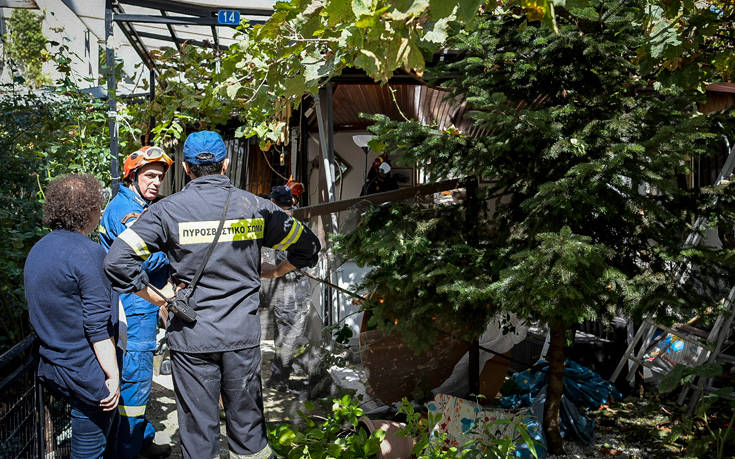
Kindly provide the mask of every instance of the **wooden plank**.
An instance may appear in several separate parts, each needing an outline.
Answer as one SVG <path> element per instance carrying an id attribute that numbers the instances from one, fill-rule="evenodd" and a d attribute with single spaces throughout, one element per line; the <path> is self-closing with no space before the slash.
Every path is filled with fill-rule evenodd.
<path id="1" fill-rule="evenodd" d="M 355 206 L 360 203 L 365 202 L 376 204 L 405 200 L 438 192 L 445 191 L 457 188 L 459 181 L 458 179 L 453 179 L 440 182 L 421 185 L 414 187 L 401 189 L 333 202 L 324 203 L 312 206 L 293 209 L 292 214 L 294 217 L 302 220 L 306 220 L 316 216 L 325 215 L 345 210 Z"/>
<path id="2" fill-rule="evenodd" d="M 730 83 L 725 82 L 721 83 L 717 83 L 711 84 L 706 87 L 707 91 L 719 92 L 730 93 L 735 93 L 735 83 Z"/>

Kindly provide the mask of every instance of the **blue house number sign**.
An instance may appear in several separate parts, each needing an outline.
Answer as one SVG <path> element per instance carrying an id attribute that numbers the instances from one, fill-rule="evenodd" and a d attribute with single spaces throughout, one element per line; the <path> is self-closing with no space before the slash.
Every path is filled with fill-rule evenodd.
<path id="1" fill-rule="evenodd" d="M 218 25 L 234 25 L 236 26 L 240 24 L 240 11 L 236 10 L 218 10 L 217 21 Z"/>

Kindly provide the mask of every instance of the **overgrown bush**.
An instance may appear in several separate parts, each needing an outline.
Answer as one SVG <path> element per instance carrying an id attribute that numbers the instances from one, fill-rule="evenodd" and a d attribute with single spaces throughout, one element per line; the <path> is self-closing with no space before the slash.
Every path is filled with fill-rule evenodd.
<path id="1" fill-rule="evenodd" d="M 23 267 L 27 253 L 36 241 L 48 231 L 41 224 L 41 207 L 45 186 L 52 178 L 69 173 L 89 173 L 94 175 L 108 188 L 110 183 L 109 132 L 106 101 L 92 98 L 80 90 L 69 65 L 73 57 L 66 46 L 62 44 L 55 47 L 52 57 L 61 76 L 55 86 L 39 91 L 19 82 L 0 86 L 0 162 L 3 172 L 0 176 L 0 255 L 0 353 L 30 333 L 23 284 Z M 122 123 L 120 137 L 122 152 L 132 132 L 131 124 Z"/>
<path id="2" fill-rule="evenodd" d="M 268 427 L 269 443 L 278 457 L 319 459 L 326 458 L 339 458 L 350 459 L 375 457 L 380 450 L 380 446 L 386 435 L 380 428 L 370 434 L 359 421 L 364 414 L 360 406 L 360 400 L 344 394 L 341 398 L 333 400 L 331 414 L 325 418 L 298 411 L 302 421 L 302 426 L 283 424 Z M 504 438 L 496 438 L 490 431 L 493 423 L 488 424 L 488 431 L 482 440 L 471 439 L 457 447 L 445 447 L 442 436 L 432 437 L 433 426 L 440 420 L 432 416 L 426 417 L 415 411 L 412 404 L 405 397 L 398 413 L 406 416 L 406 426 L 398 431 L 398 435 L 415 438 L 415 445 L 412 454 L 421 459 L 455 459 L 475 457 L 494 459 L 517 457 L 516 443 L 520 442 L 528 445 L 528 457 L 537 457 L 536 446 L 525 425 L 517 422 L 500 420 L 495 423 L 509 423 L 508 430 L 512 434 Z M 315 410 L 315 404 L 306 401 L 306 409 Z"/>
<path id="3" fill-rule="evenodd" d="M 42 65 L 51 58 L 48 48 L 49 43 L 43 32 L 42 25 L 44 16 L 33 11 L 24 9 L 14 9 L 11 15 L 7 20 L 8 32 L 3 38 L 5 53 L 12 62 L 14 68 L 22 71 L 28 83 L 37 87 L 51 83 L 50 78 L 42 72 Z"/>

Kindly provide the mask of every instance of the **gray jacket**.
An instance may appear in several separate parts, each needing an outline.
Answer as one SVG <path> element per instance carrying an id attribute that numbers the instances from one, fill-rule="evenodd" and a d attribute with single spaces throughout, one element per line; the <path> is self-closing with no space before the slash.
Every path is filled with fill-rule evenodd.
<path id="1" fill-rule="evenodd" d="M 229 190 L 233 190 L 222 234 L 192 295 L 196 303 L 197 321 L 188 324 L 173 316 L 168 328 L 168 345 L 174 351 L 201 353 L 241 349 L 260 345 L 259 299 L 261 247 L 265 246 L 286 252 L 286 257 L 297 269 L 316 265 L 320 243 L 308 227 L 289 216 L 273 203 L 232 186 L 228 178 L 219 174 L 200 177 L 188 183 L 183 190 L 150 206 L 131 227 L 125 230 L 113 243 L 105 259 L 105 271 L 115 290 L 123 293 L 139 291 L 145 287 L 147 275 L 140 265 L 152 253 L 161 251 L 169 255 L 172 283 L 190 284 L 214 237 Z"/>

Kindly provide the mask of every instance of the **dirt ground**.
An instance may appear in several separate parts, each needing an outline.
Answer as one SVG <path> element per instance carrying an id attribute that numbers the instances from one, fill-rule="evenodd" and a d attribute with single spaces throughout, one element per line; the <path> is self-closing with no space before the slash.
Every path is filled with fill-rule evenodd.
<path id="1" fill-rule="evenodd" d="M 173 391 L 173 383 L 170 375 L 155 375 L 154 379 L 151 397 L 146 413 L 148 418 L 153 424 L 157 431 L 155 443 L 171 444 L 172 448 L 171 458 L 182 458 L 175 399 Z M 289 421 L 295 419 L 297 409 L 304 409 L 303 402 L 298 400 L 298 394 L 290 393 L 281 393 L 272 389 L 264 388 L 263 393 L 266 418 L 268 422 Z M 261 345 L 263 356 L 263 381 L 267 380 L 270 375 L 269 366 L 274 354 L 272 340 L 264 340 Z M 221 457 L 228 457 L 228 452 L 224 422 L 222 422 L 220 428 Z"/>
<path id="2" fill-rule="evenodd" d="M 684 450 L 665 440 L 667 409 L 654 395 L 648 394 L 643 397 L 630 397 L 623 402 L 614 403 L 588 415 L 595 420 L 595 441 L 590 445 L 585 446 L 572 441 L 565 441 L 566 456 L 547 456 L 551 459 L 559 457 L 580 459 L 617 457 L 624 458 L 659 458 L 682 457 Z M 157 429 L 156 442 L 172 444 L 172 459 L 182 457 L 173 387 L 171 376 L 155 374 L 152 392 L 146 415 Z M 266 422 L 298 421 L 297 410 L 308 411 L 304 409 L 305 393 L 280 392 L 264 387 L 263 394 Z M 262 314 L 263 336 L 261 347 L 263 358 L 263 369 L 262 380 L 266 381 L 270 375 L 270 363 L 274 356 L 272 327 L 267 314 Z M 220 427 L 220 457 L 228 457 L 228 452 L 224 421 Z"/>
<path id="3" fill-rule="evenodd" d="M 160 357 L 155 358 L 155 366 L 151 397 L 146 410 L 146 416 L 153 424 L 157 431 L 155 442 L 161 444 L 170 444 L 172 448 L 171 458 L 176 459 L 182 456 L 173 384 L 171 376 L 158 374 Z M 304 410 L 302 397 L 297 393 L 288 392 L 282 393 L 264 386 L 263 394 L 266 422 L 290 421 L 297 418 L 296 410 Z M 261 342 L 261 349 L 263 358 L 262 369 L 262 381 L 266 381 L 270 376 L 270 363 L 274 356 L 274 349 L 272 327 L 266 311 L 261 310 L 264 338 Z M 225 424 L 220 422 L 220 457 L 229 457 L 226 439 Z M 293 377 L 294 381 L 298 382 L 298 377 Z"/>

